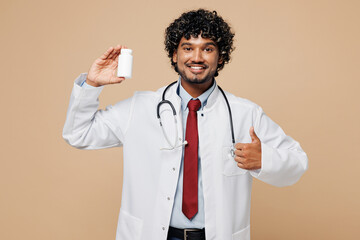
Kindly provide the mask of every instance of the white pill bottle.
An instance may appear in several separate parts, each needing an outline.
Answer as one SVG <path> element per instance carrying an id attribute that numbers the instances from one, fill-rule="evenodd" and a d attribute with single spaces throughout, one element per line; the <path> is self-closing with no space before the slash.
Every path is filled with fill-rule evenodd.
<path id="1" fill-rule="evenodd" d="M 127 79 L 130 79 L 132 76 L 132 69 L 133 61 L 132 50 L 130 49 L 121 49 L 121 52 L 118 59 L 118 69 L 117 76 L 119 77 L 123 77 Z"/>

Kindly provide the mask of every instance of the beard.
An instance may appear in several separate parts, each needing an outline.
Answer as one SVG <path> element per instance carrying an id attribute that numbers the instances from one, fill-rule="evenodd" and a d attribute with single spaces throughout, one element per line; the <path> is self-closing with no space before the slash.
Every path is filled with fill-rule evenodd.
<path id="1" fill-rule="evenodd" d="M 215 73 L 217 71 L 211 72 L 208 73 L 208 74 L 201 78 L 196 74 L 192 74 L 192 76 L 187 76 L 185 70 L 179 70 L 176 65 L 176 69 L 181 78 L 185 81 L 192 84 L 203 84 L 207 82 L 211 81 L 214 79 Z"/>

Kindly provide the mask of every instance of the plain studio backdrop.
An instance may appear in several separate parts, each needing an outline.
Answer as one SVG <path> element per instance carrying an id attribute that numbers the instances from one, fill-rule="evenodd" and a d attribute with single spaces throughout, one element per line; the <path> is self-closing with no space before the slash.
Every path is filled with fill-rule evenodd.
<path id="1" fill-rule="evenodd" d="M 92 62 L 110 46 L 125 44 L 134 51 L 134 65 L 133 78 L 118 85 L 106 86 L 100 96 L 100 108 L 130 97 L 137 90 L 155 90 L 177 79 L 164 50 L 164 29 L 184 11 L 200 8 L 215 10 L 228 22 L 236 33 L 232 61 L 221 71 L 217 81 L 226 90 L 255 102 L 292 137 L 298 141 L 309 157 L 309 169 L 298 183 L 290 187 L 278 188 L 254 180 L 252 198 L 251 221 L 252 240 L 359 239 L 360 230 L 360 191 L 359 180 L 360 154 L 359 148 L 360 122 L 360 0 L 259 0 L 137 1 L 106 0 L 100 1 L 39 1 L 1 0 L 0 5 L 1 47 L 1 104 L 0 221 L 0 239 L 9 240 L 27 239 L 36 240 L 76 240 L 115 239 L 117 219 L 121 201 L 122 177 L 122 148 L 98 150 L 79 150 L 71 147 L 62 139 L 62 131 L 74 79 L 82 72 L 87 72 Z"/>

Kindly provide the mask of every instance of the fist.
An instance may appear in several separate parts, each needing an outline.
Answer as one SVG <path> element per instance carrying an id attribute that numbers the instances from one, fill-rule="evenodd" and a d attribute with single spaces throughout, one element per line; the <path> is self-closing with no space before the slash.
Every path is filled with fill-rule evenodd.
<path id="1" fill-rule="evenodd" d="M 237 163 L 238 167 L 248 170 L 253 170 L 260 169 L 261 167 L 261 142 L 260 140 L 255 133 L 254 128 L 255 127 L 251 127 L 250 130 L 250 134 L 252 141 L 251 143 L 237 143 L 235 146 L 235 155 L 234 159 Z"/>

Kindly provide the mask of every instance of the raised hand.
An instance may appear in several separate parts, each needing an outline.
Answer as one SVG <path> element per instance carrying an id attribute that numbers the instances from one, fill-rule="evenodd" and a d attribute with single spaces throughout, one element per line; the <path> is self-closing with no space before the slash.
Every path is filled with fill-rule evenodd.
<path id="1" fill-rule="evenodd" d="M 234 158 L 237 163 L 238 167 L 248 170 L 253 170 L 262 168 L 261 167 L 261 142 L 260 140 L 255 133 L 254 128 L 255 127 L 251 127 L 250 130 L 250 134 L 252 141 L 251 143 L 237 143 L 235 146 L 236 150 L 235 151 L 235 156 Z"/>
<path id="2" fill-rule="evenodd" d="M 122 48 L 127 48 L 118 44 L 115 48 L 111 47 L 100 57 L 94 61 L 89 70 L 86 82 L 88 84 L 96 87 L 109 84 L 121 83 L 126 78 L 122 77 L 117 77 L 118 57 L 120 53 Z"/>

